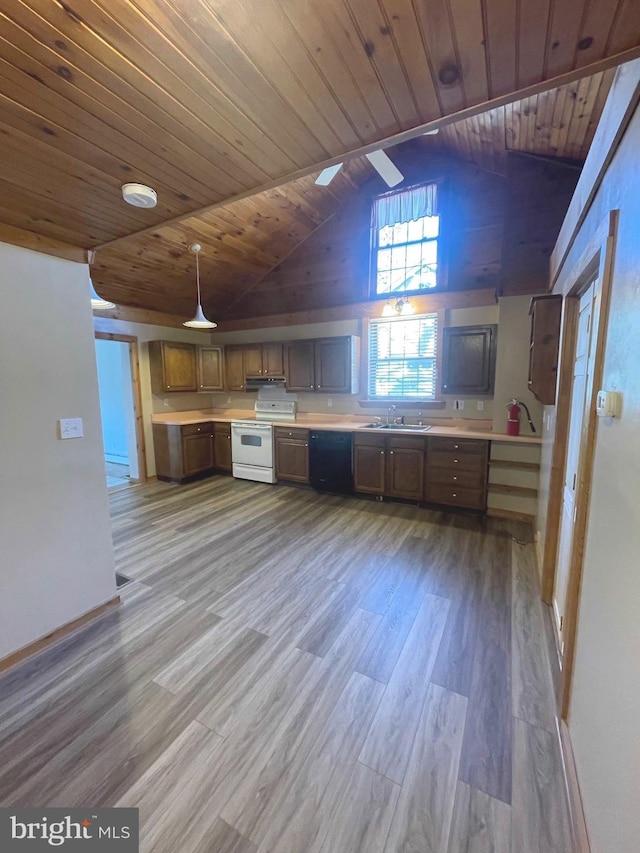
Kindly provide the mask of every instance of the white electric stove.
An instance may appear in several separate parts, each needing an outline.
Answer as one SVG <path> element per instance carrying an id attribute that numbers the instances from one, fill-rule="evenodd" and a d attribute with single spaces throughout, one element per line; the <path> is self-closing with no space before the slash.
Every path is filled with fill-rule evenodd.
<path id="1" fill-rule="evenodd" d="M 232 421 L 231 426 L 232 450 L 232 471 L 233 477 L 267 483 L 276 483 L 273 429 L 272 421 L 294 421 L 296 416 L 296 405 L 295 401 L 273 400 L 257 400 L 255 406 L 255 419 Z"/>

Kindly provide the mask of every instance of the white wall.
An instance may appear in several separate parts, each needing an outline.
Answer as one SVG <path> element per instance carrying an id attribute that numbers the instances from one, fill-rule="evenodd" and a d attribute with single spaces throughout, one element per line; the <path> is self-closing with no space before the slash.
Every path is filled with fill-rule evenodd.
<path id="1" fill-rule="evenodd" d="M 613 284 L 604 363 L 604 387 L 623 393 L 623 416 L 611 423 L 598 420 L 595 450 L 595 461 L 581 591 L 575 664 L 569 719 L 569 726 L 583 799 L 592 853 L 637 853 L 640 845 L 640 669 L 637 662 L 640 650 L 640 171 L 637 160 L 640 149 L 640 110 L 634 114 L 564 267 L 570 271 L 612 208 L 621 210 L 613 271 Z M 548 464 L 542 473 L 543 489 L 548 488 Z"/>
<path id="2" fill-rule="evenodd" d="M 117 341 L 95 340 L 101 417 L 105 457 L 128 466 L 129 458 L 128 438 L 127 391 L 127 380 L 130 373 L 128 366 L 128 344 Z M 127 371 L 123 370 L 123 355 L 126 356 Z"/>
<path id="3" fill-rule="evenodd" d="M 113 555 L 104 466 L 96 368 L 87 267 L 0 243 L 0 291 L 2 295 L 0 326 L 0 659 L 112 598 L 116 594 Z M 57 418 L 82 417 L 84 424 L 84 439 L 59 440 Z"/>

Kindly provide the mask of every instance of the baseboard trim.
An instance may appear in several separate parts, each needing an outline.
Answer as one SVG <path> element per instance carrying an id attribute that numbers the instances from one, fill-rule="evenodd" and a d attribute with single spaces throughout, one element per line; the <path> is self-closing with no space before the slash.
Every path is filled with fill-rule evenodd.
<path id="1" fill-rule="evenodd" d="M 492 517 L 513 520 L 525 522 L 534 524 L 535 516 L 532 514 L 525 513 L 494 507 L 488 507 L 486 514 L 487 516 Z"/>
<path id="2" fill-rule="evenodd" d="M 568 727 L 565 721 L 558 720 L 558 734 L 562 759 L 566 796 L 568 802 L 573 849 L 574 853 L 591 853 L 582 800 L 572 746 Z"/>
<path id="3" fill-rule="evenodd" d="M 119 594 L 108 601 L 73 620 L 63 625 L 33 642 L 0 660 L 0 674 L 43 651 L 60 640 L 90 623 L 120 604 L 121 600 Z"/>

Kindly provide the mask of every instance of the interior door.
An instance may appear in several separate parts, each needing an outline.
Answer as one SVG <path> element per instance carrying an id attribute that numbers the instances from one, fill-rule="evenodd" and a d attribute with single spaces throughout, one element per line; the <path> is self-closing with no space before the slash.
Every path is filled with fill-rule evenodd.
<path id="1" fill-rule="evenodd" d="M 579 309 L 568 437 L 562 511 L 553 599 L 553 606 L 561 652 L 564 646 L 563 627 L 574 534 L 576 490 L 579 478 L 581 436 L 585 413 L 585 407 L 590 403 L 586 398 L 586 392 L 589 385 L 589 375 L 593 368 L 592 340 L 594 351 L 596 336 L 593 332 L 594 300 L 595 290 L 593 283 L 579 301 Z"/>

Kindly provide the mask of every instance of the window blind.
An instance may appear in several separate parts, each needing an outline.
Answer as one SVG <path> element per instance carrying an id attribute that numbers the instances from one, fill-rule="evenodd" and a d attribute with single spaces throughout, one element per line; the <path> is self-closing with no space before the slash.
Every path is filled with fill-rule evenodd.
<path id="1" fill-rule="evenodd" d="M 438 318 L 436 313 L 405 318 L 383 318 L 369 321 L 368 357 L 368 397 L 403 397 L 423 399 L 435 399 L 437 386 L 436 365 L 438 330 Z"/>

